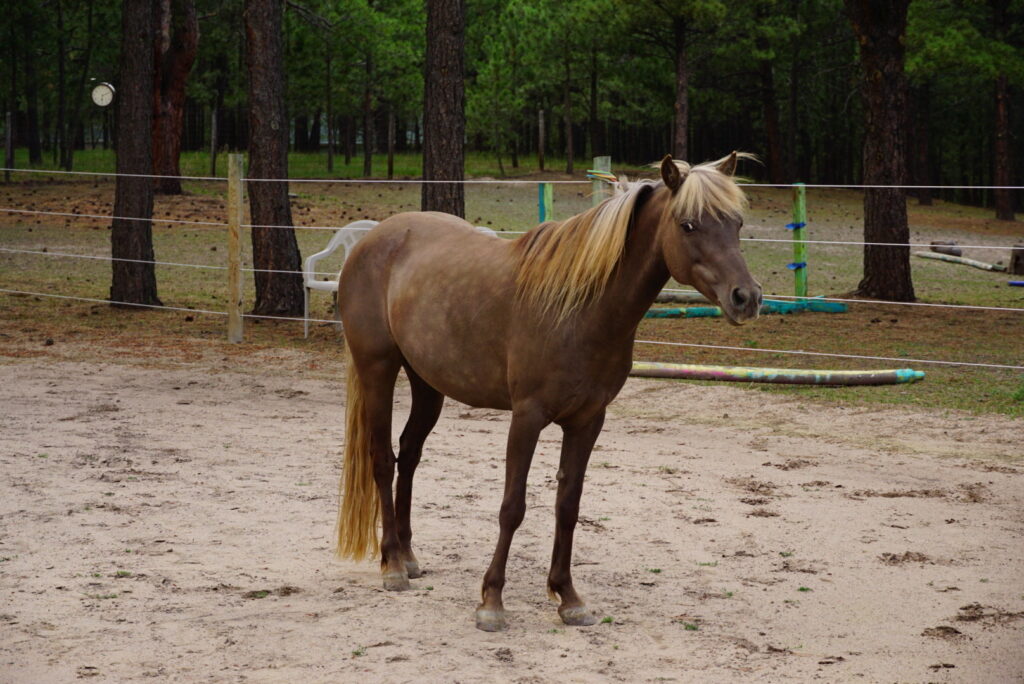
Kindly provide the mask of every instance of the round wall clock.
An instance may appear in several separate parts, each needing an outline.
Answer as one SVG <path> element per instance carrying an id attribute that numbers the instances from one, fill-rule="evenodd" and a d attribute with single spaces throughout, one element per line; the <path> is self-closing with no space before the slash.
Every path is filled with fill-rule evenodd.
<path id="1" fill-rule="evenodd" d="M 100 107 L 105 107 L 111 104 L 114 98 L 115 90 L 111 84 L 102 81 L 93 87 L 91 95 L 93 102 Z"/>

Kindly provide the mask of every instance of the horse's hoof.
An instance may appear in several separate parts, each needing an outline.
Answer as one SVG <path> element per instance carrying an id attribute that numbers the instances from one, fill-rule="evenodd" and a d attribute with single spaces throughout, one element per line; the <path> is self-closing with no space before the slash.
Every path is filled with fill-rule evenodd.
<path id="1" fill-rule="evenodd" d="M 409 579 L 416 579 L 422 577 L 424 573 L 421 570 L 419 566 L 417 561 L 406 561 L 405 565 L 407 573 Z"/>
<path id="2" fill-rule="evenodd" d="M 403 591 L 411 589 L 409 579 L 404 573 L 391 572 L 383 574 L 383 583 L 385 590 L 392 591 Z"/>
<path id="3" fill-rule="evenodd" d="M 503 631 L 507 629 L 507 625 L 503 610 L 500 611 L 480 608 L 476 612 L 476 627 L 482 631 L 493 632 Z"/>
<path id="4" fill-rule="evenodd" d="M 589 626 L 597 623 L 597 618 L 584 606 L 574 606 L 563 609 L 559 609 L 559 614 L 564 624 L 574 626 Z"/>

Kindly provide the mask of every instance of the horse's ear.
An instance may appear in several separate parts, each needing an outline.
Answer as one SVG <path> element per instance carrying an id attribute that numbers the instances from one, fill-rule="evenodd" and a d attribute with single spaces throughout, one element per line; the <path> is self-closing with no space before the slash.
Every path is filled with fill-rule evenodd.
<path id="1" fill-rule="evenodd" d="M 660 169 L 662 178 L 666 186 L 674 193 L 682 184 L 682 178 L 678 167 L 674 162 L 671 155 L 666 155 L 662 160 Z"/>
<path id="2" fill-rule="evenodd" d="M 737 168 L 737 152 L 733 151 L 730 155 L 722 159 L 717 165 L 717 169 L 726 176 L 734 176 Z"/>

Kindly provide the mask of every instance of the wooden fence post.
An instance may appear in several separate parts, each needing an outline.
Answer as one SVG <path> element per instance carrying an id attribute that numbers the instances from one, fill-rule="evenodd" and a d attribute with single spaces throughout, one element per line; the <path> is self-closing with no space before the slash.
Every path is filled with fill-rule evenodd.
<path id="1" fill-rule="evenodd" d="M 553 184 L 542 182 L 538 184 L 538 215 L 540 224 L 546 221 L 553 220 Z"/>
<path id="2" fill-rule="evenodd" d="M 595 178 L 592 182 L 592 206 L 596 206 L 602 202 L 608 196 L 608 188 L 606 182 Z M 592 169 L 598 171 L 611 172 L 611 156 L 600 156 L 593 158 L 593 164 Z"/>
<path id="3" fill-rule="evenodd" d="M 794 272 L 794 282 L 795 288 L 794 293 L 796 297 L 806 297 L 808 292 L 807 283 L 807 251 L 805 227 L 807 218 L 806 211 L 806 186 L 802 183 L 795 183 L 793 198 L 793 222 L 786 227 L 793 231 L 793 249 L 794 261 L 787 266 Z"/>
<path id="4" fill-rule="evenodd" d="M 241 256 L 239 233 L 242 216 L 242 191 L 243 155 L 231 152 L 228 156 L 228 196 L 227 200 L 228 226 L 228 265 L 227 269 L 228 279 L 228 341 L 232 343 L 240 343 L 243 339 Z"/>

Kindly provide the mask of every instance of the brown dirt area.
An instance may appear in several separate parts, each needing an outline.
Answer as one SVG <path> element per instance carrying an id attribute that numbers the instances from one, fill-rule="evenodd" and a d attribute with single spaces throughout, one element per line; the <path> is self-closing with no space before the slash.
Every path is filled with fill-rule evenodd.
<path id="1" fill-rule="evenodd" d="M 545 593 L 559 438 L 557 427 L 543 433 L 532 473 L 527 518 L 514 541 L 505 593 L 511 628 L 500 635 L 478 632 L 472 624 L 480 583 L 496 538 L 507 414 L 448 403 L 425 452 L 414 496 L 414 545 L 427 574 L 406 593 L 384 592 L 375 565 L 336 561 L 332 543 L 343 432 L 344 372 L 337 355 L 194 340 L 187 354 L 116 343 L 107 346 L 67 341 L 30 356 L 1 355 L 0 468 L 0 680 L 13 682 L 94 681 L 488 681 L 1019 681 L 1024 678 L 1024 468 L 1020 446 L 1020 420 L 955 412 L 826 405 L 729 387 L 631 379 L 614 404 L 590 464 L 574 558 L 577 585 L 604 622 L 588 628 L 563 627 Z M 397 398 L 396 434 L 409 404 L 404 384 Z"/>

